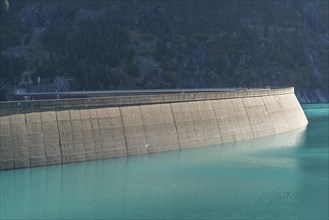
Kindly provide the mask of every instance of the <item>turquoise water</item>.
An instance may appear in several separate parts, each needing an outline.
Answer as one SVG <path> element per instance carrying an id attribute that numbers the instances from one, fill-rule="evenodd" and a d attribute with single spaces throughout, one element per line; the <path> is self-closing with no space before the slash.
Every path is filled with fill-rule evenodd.
<path id="1" fill-rule="evenodd" d="M 204 148 L 109 160 L 7 171 L 0 172 L 1 182 L 0 219 L 107 219 L 157 219 L 161 218 L 178 219 L 263 219 L 267 218 L 276 219 L 328 219 L 328 138 L 329 104 L 324 105 L 307 105 L 303 107 L 310 123 L 307 128 L 279 135 L 247 141 Z"/>

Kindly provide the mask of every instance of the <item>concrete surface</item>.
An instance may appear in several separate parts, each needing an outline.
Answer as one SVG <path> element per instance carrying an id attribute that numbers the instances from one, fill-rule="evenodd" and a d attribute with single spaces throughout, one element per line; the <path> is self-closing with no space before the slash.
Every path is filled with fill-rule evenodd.
<path id="1" fill-rule="evenodd" d="M 301 107 L 296 98 L 293 88 L 283 88 L 285 89 L 245 91 L 244 95 L 241 91 L 200 93 L 196 94 L 164 94 L 148 96 L 147 100 L 144 96 L 121 97 L 90 100 L 56 100 L 31 103 L 27 102 L 1 103 L 0 131 L 0 170 L 95 160 L 112 158 L 207 146 L 276 134 L 296 129 L 307 125 L 307 120 Z M 109 100 L 111 106 L 104 107 Z"/>

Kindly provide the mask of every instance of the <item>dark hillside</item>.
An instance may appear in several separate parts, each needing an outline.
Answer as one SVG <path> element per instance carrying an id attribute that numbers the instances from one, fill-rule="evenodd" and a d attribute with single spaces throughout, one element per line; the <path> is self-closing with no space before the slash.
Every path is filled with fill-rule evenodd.
<path id="1" fill-rule="evenodd" d="M 77 1 L 35 1 L 1 0 L 1 72 L 2 94 L 14 88 L 26 88 L 32 91 L 59 91 L 72 90 L 182 88 L 227 87 L 296 86 L 298 98 L 303 102 L 328 102 L 329 69 L 328 64 L 328 1 L 295 1 L 291 0 L 281 1 L 154 1 Z"/>

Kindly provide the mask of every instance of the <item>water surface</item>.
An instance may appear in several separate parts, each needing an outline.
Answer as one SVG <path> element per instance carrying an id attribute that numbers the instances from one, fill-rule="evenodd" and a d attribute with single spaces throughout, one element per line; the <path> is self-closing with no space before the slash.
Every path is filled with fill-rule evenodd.
<path id="1" fill-rule="evenodd" d="M 161 218 L 178 219 L 253 219 L 257 218 L 286 219 L 328 219 L 328 137 L 329 104 L 323 105 L 307 105 L 303 107 L 310 123 L 307 128 L 294 131 L 279 135 L 241 142 L 195 149 L 108 160 L 6 171 L 0 172 L 0 219 L 115 219 L 157 219 Z"/>

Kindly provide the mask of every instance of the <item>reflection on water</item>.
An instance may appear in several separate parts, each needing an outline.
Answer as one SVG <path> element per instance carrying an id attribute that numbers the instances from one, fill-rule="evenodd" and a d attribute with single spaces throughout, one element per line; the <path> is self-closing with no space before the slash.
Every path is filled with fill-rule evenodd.
<path id="1" fill-rule="evenodd" d="M 1 219 L 12 218 L 45 219 L 72 218 L 76 219 L 115 218 L 131 219 L 142 218 L 187 218 L 191 219 L 212 218 L 238 218 L 242 219 L 267 218 L 277 219 L 328 218 L 328 118 L 329 108 L 320 107 L 318 112 L 317 105 L 304 106 L 309 122 L 308 128 L 273 136 L 217 146 L 134 157 L 74 164 L 8 171 L 1 171 Z"/>
<path id="2" fill-rule="evenodd" d="M 329 196 L 328 187 L 328 166 L 329 168 L 328 159 L 329 133 L 329 104 L 321 104 L 317 105 L 305 105 L 304 110 L 308 118 L 309 122 L 304 142 L 301 146 L 305 149 L 300 154 L 301 159 L 298 160 L 299 171 L 305 174 L 300 176 L 301 178 L 299 182 L 299 192 L 305 200 L 300 204 L 305 218 L 312 219 L 316 216 L 322 217 L 324 219 L 328 219 L 328 194 Z M 312 176 L 312 178 L 308 178 L 308 176 Z"/>

